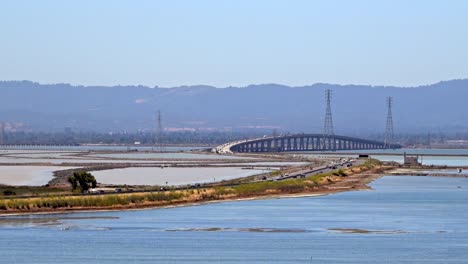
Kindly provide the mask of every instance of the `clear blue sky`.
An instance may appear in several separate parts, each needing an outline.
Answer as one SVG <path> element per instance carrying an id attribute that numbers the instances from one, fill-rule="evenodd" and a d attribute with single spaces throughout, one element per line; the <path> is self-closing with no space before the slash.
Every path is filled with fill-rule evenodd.
<path id="1" fill-rule="evenodd" d="M 165 87 L 182 85 L 205 84 L 221 87 L 265 83 L 277 83 L 289 85 L 304 85 L 318 82 L 408 86 L 431 83 L 443 80 L 468 77 L 468 1 L 390 0 L 377 1 L 289 0 L 280 1 L 268 0 L 213 0 L 119 1 L 113 0 L 39 1 L 5 0 L 0 3 L 0 80 L 30 80 L 46 83 L 64 82 L 87 85 L 140 84 Z"/>

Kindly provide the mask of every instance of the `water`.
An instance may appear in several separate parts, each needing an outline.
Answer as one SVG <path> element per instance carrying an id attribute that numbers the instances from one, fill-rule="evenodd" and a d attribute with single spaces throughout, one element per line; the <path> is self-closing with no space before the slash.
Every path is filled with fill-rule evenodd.
<path id="1" fill-rule="evenodd" d="M 363 150 L 341 150 L 330 152 L 322 152 L 325 153 L 356 153 L 371 154 L 375 153 L 384 154 L 392 154 L 403 155 L 405 152 L 410 155 L 464 155 L 468 155 L 468 149 L 436 149 L 422 148 L 418 149 L 410 148 L 403 148 L 399 149 L 385 149 Z M 306 151 L 301 153 L 307 153 Z"/>
<path id="2" fill-rule="evenodd" d="M 255 159 L 255 158 L 236 156 L 232 156 L 212 154 L 205 154 L 183 153 L 137 153 L 131 152 L 133 153 L 117 153 L 101 154 L 97 154 L 89 155 L 89 157 L 111 158 L 128 159 L 196 159 L 201 160 L 206 159 L 210 160 L 231 159 Z"/>
<path id="3" fill-rule="evenodd" d="M 419 160 L 421 162 L 425 165 L 448 166 L 468 166 L 468 157 L 462 156 L 425 156 L 421 157 L 420 155 Z M 381 155 L 373 155 L 370 157 L 375 158 L 384 161 L 395 161 L 401 163 L 403 163 L 403 156 L 397 156 L 389 155 L 391 156 Z"/>
<path id="4" fill-rule="evenodd" d="M 157 153 L 139 152 L 125 152 L 109 153 L 89 154 L 85 152 L 55 151 L 25 150 L 0 150 L 0 163 L 48 163 L 52 164 L 73 163 L 148 163 L 163 162 L 167 160 L 167 159 L 176 160 L 180 163 L 184 162 L 185 163 L 195 161 L 200 163 L 221 161 L 226 160 L 258 160 L 258 158 L 231 156 L 225 156 L 217 155 L 174 152 Z"/>
<path id="5" fill-rule="evenodd" d="M 287 162 L 252 162 L 232 163 L 215 163 L 212 165 L 223 166 L 235 165 L 240 166 L 254 166 L 252 167 L 259 166 L 273 166 L 271 167 L 278 166 L 301 166 L 309 164 L 311 164 L 311 162 L 291 162 L 285 161 Z"/>
<path id="6" fill-rule="evenodd" d="M 166 181 L 168 185 L 183 185 L 187 184 L 212 182 L 245 177 L 266 172 L 270 172 L 269 170 L 249 169 L 244 169 L 236 167 L 223 167 L 219 168 L 207 167 L 188 167 L 184 168 L 172 167 L 165 168 L 153 167 L 132 167 L 128 168 L 94 171 L 92 173 L 96 178 L 99 183 L 107 184 L 132 185 L 166 185 Z"/>
<path id="7" fill-rule="evenodd" d="M 468 166 L 468 156 L 468 149 L 417 149 L 404 148 L 400 149 L 376 150 L 358 150 L 346 151 L 324 152 L 325 154 L 306 152 L 298 152 L 302 155 L 308 157 L 319 157 L 338 158 L 342 157 L 357 158 L 358 156 L 356 153 L 370 154 L 371 157 L 383 161 L 393 161 L 403 163 L 403 155 L 405 152 L 409 155 L 431 155 L 429 156 L 420 156 L 419 160 L 423 165 L 448 166 Z M 444 156 L 446 155 L 452 155 L 450 156 Z M 385 155 L 378 155 L 383 154 Z"/>
<path id="8" fill-rule="evenodd" d="M 60 158 L 65 156 L 66 157 L 82 153 L 86 153 L 84 152 L 76 152 L 54 151 L 44 151 L 24 150 L 1 150 L 0 153 L 3 156 L 9 157 L 10 156 L 17 157 L 38 158 Z"/>
<path id="9" fill-rule="evenodd" d="M 221 203 L 199 206 L 153 210 L 69 214 L 0 219 L 0 252 L 3 263 L 305 263 L 422 263 L 465 263 L 468 258 L 468 179 L 458 178 L 414 177 L 385 177 L 371 184 L 375 191 L 351 192 L 319 197 L 310 197 Z M 347 233 L 352 229 L 361 229 L 356 233 Z"/>
<path id="10" fill-rule="evenodd" d="M 47 184 L 53 177 L 53 172 L 59 170 L 65 170 L 74 168 L 72 167 L 46 166 L 0 166 L 0 184 L 16 186 L 39 186 Z"/>
<path id="11" fill-rule="evenodd" d="M 468 156 L 420 156 L 419 161 L 424 165 L 447 166 L 468 166 Z M 359 156 L 345 153 L 341 154 L 334 153 L 336 154 L 300 154 L 304 156 L 311 158 L 339 158 L 343 157 L 348 158 L 356 158 Z M 403 155 L 376 155 L 370 154 L 370 157 L 383 161 L 392 161 L 400 163 L 403 163 L 404 158 Z M 444 155 L 444 153 L 439 153 L 440 155 Z"/>
<path id="12" fill-rule="evenodd" d="M 57 165 L 65 163 L 77 163 L 81 164 L 90 163 L 97 163 L 95 164 L 102 163 L 152 163 L 165 162 L 162 160 L 140 160 L 116 159 L 94 158 L 93 159 L 87 158 L 50 158 L 52 157 L 44 158 L 29 157 L 28 158 L 26 154 L 24 157 L 8 156 L 0 156 L 0 166 L 3 163 L 10 163 L 8 164 L 14 163 L 18 164 L 37 163 L 48 163 L 52 164 Z"/>
<path id="13" fill-rule="evenodd" d="M 152 146 L 130 145 L 126 146 L 122 145 L 87 145 L 73 146 L 35 145 L 0 145 L 0 150 L 42 150 L 75 151 L 125 151 L 129 150 L 148 151 L 153 151 L 156 147 Z M 166 151 L 185 151 L 206 149 L 212 147 L 198 147 L 176 146 L 165 146 L 164 149 Z"/>

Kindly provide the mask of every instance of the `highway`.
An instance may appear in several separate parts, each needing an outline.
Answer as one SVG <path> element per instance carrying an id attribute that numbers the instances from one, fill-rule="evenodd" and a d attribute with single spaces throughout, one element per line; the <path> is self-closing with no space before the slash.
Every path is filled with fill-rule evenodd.
<path id="1" fill-rule="evenodd" d="M 352 160 L 345 159 L 338 162 L 334 162 L 323 166 L 297 171 L 280 176 L 273 178 L 270 179 L 273 180 L 277 180 L 275 181 L 296 178 L 303 178 L 314 175 L 322 173 L 327 173 L 336 170 L 358 165 L 361 165 L 366 161 L 361 159 L 356 160 L 350 159 Z"/>

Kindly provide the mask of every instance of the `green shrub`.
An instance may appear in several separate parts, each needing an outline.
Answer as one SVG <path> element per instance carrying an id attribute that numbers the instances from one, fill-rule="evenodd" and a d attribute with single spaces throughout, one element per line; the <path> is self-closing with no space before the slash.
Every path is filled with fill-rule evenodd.
<path id="1" fill-rule="evenodd" d="M 80 189 L 82 193 L 83 192 L 87 191 L 91 188 L 96 188 L 97 182 L 95 178 L 91 173 L 83 171 L 78 171 L 80 172 L 74 172 L 73 175 L 68 178 L 68 182 L 72 185 L 73 190 Z"/>
<path id="2" fill-rule="evenodd" d="M 4 197 L 5 196 L 10 196 L 15 195 L 17 194 L 13 191 L 11 190 L 6 190 L 4 191 L 3 192 Z"/>

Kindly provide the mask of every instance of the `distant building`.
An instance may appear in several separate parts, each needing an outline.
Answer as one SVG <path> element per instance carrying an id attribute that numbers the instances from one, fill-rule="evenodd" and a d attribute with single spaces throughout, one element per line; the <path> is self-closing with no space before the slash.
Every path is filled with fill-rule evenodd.
<path id="1" fill-rule="evenodd" d="M 452 146 L 468 146 L 468 140 L 446 140 L 446 144 Z"/>
<path id="2" fill-rule="evenodd" d="M 404 154 L 404 165 L 411 166 L 417 166 L 422 164 L 418 162 L 419 158 L 418 156 L 407 156 L 406 151 Z"/>

